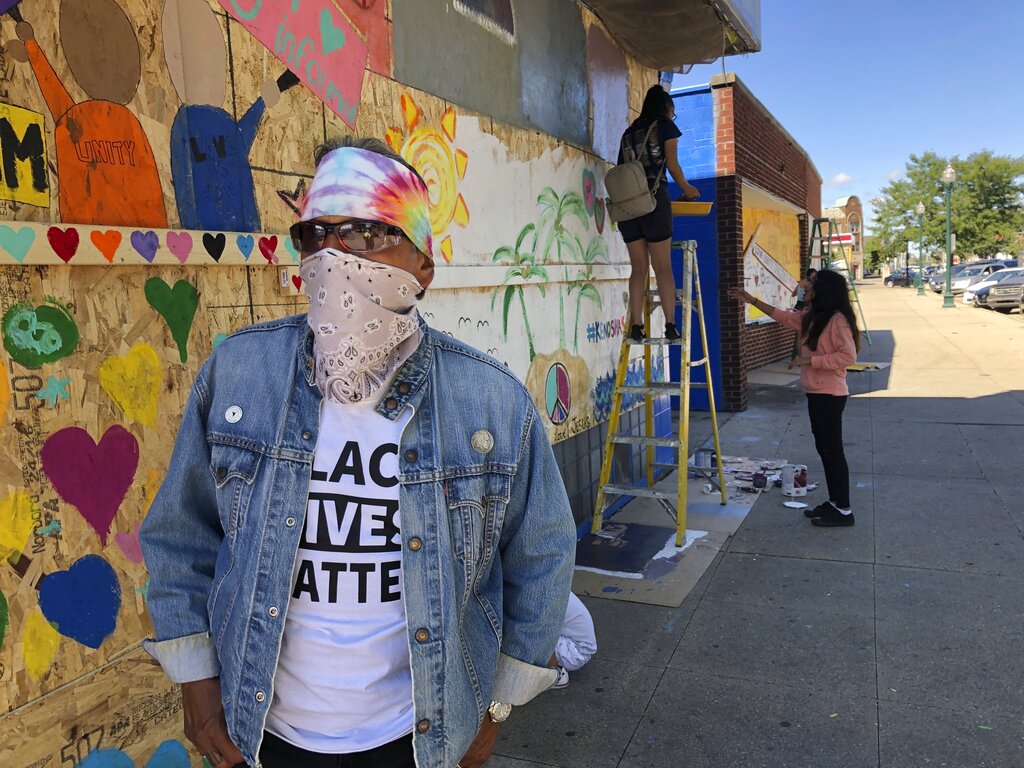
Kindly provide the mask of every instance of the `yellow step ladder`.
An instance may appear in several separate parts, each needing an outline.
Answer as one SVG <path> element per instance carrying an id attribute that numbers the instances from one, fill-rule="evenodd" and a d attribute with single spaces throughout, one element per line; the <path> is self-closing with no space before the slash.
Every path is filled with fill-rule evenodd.
<path id="1" fill-rule="evenodd" d="M 682 547 L 686 537 L 690 394 L 693 387 L 707 389 L 712 422 L 718 486 L 723 506 L 727 500 L 713 387 L 696 252 L 696 241 L 674 241 L 672 246 L 683 253 L 683 287 L 675 293 L 682 309 L 682 318 L 679 325 L 680 339 L 653 338 L 651 316 L 654 306 L 658 305 L 657 292 L 650 290 L 650 274 L 648 276 L 644 315 L 645 339 L 638 343 L 624 336 L 617 368 L 611 412 L 600 472 L 599 487 L 593 516 L 592 533 L 600 533 L 610 497 L 625 496 L 655 498 L 676 523 L 676 547 Z M 613 450 L 616 443 L 638 446 L 646 449 L 646 482 L 643 486 L 611 482 Z M 678 436 L 660 437 L 654 434 L 654 402 L 665 395 L 679 396 L 680 400 Z M 680 365 L 681 381 L 652 381 L 652 352 L 655 347 L 662 354 L 665 346 L 681 346 Z M 643 435 L 619 434 L 623 400 L 625 394 L 642 395 L 645 410 Z M 633 346 L 643 346 L 644 385 L 625 384 Z M 678 473 L 675 490 L 655 489 L 655 467 L 672 467 Z M 692 311 L 697 315 L 703 357 L 691 361 Z M 655 450 L 660 447 L 677 449 L 677 461 L 672 464 L 660 464 L 655 461 Z M 705 382 L 691 382 L 691 369 L 703 366 Z"/>

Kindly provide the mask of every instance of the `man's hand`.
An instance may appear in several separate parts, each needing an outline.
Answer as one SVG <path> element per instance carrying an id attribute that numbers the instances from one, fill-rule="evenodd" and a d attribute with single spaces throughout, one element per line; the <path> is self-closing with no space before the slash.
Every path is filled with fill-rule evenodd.
<path id="1" fill-rule="evenodd" d="M 185 735 L 196 748 L 210 763 L 215 768 L 229 768 L 246 762 L 239 750 L 229 737 L 223 707 L 219 678 L 211 678 L 182 684 Z"/>
<path id="2" fill-rule="evenodd" d="M 488 760 L 492 753 L 500 731 L 500 725 L 492 721 L 489 714 L 485 713 L 481 726 L 473 742 L 470 746 L 466 754 L 459 762 L 460 768 L 479 768 Z"/>

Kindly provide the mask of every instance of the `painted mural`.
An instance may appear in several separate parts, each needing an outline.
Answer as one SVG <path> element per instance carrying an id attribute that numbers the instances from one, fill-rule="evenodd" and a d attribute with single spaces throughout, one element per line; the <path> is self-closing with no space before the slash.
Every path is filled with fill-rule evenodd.
<path id="1" fill-rule="evenodd" d="M 793 292 L 799 280 L 800 262 L 799 246 L 800 242 L 799 222 L 795 215 L 755 208 L 743 208 L 745 290 L 775 307 L 790 308 L 794 302 Z M 746 305 L 746 320 L 747 324 L 769 321 L 765 315 L 750 305 Z"/>
<path id="2" fill-rule="evenodd" d="M 500 109 L 487 110 L 453 85 L 417 88 L 395 76 L 417 52 L 403 45 L 394 4 L 378 0 L 24 0 L 0 3 L 0 516 L 0 731 L 4 737 L 4 766 L 199 766 L 181 734 L 181 697 L 138 643 L 152 631 L 145 610 L 148 581 L 138 542 L 138 529 L 164 476 L 175 429 L 197 371 L 214 347 L 235 328 L 304 311 L 296 255 L 285 235 L 312 175 L 312 149 L 325 138 L 351 132 L 382 137 L 420 171 L 429 186 L 438 271 L 422 311 L 431 324 L 496 356 L 527 384 L 553 440 L 566 439 L 608 419 L 612 377 L 625 326 L 626 253 L 603 205 L 604 149 L 617 116 L 594 135 L 588 121 L 587 42 L 600 48 L 589 69 L 625 125 L 625 108 L 647 81 L 632 82 L 594 19 L 571 0 L 546 0 L 558 28 L 570 30 L 548 61 L 536 26 L 519 13 L 518 2 L 454 2 L 468 33 L 445 37 L 454 62 L 472 57 L 475 34 L 527 61 L 519 72 L 571 62 L 582 86 L 582 120 L 568 131 L 552 122 L 546 134 L 521 128 Z M 516 77 L 516 110 L 542 94 L 524 94 Z"/>

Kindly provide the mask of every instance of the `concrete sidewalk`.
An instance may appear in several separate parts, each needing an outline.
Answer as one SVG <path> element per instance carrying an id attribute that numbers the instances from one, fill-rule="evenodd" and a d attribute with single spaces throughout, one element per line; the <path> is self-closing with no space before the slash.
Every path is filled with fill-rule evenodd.
<path id="1" fill-rule="evenodd" d="M 943 311 L 939 297 L 867 283 L 861 293 L 874 344 L 863 348 L 860 360 L 892 362 L 888 369 L 849 375 L 852 392 L 844 422 L 857 526 L 845 529 L 814 529 L 799 511 L 785 509 L 777 491 L 762 498 L 680 609 L 670 609 L 608 600 L 586 599 L 597 626 L 599 653 L 587 667 L 571 675 L 568 689 L 546 692 L 528 706 L 517 708 L 504 728 L 489 768 L 565 767 L 814 768 L 1024 765 L 1024 440 L 1024 318 L 964 307 Z M 723 451 L 727 454 L 783 457 L 809 465 L 812 478 L 823 479 L 809 430 L 803 393 L 797 386 L 754 386 L 749 411 L 723 418 Z M 828 496 L 822 489 L 807 499 L 816 504 Z"/>

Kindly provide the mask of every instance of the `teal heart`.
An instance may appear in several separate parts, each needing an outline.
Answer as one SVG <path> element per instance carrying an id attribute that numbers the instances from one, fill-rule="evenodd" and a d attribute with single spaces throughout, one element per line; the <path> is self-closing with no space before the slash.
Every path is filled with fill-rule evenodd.
<path id="1" fill-rule="evenodd" d="M 145 282 L 144 291 L 148 302 L 165 320 L 178 347 L 181 363 L 187 362 L 187 342 L 199 301 L 199 292 L 186 280 L 178 280 L 172 288 L 160 277 L 152 277 Z"/>
<path id="2" fill-rule="evenodd" d="M 299 255 L 294 246 L 292 242 L 291 238 L 287 236 L 283 238 L 286 249 L 290 254 L 293 262 L 297 263 L 299 260 Z"/>
<path id="3" fill-rule="evenodd" d="M 344 31 L 335 26 L 330 10 L 325 8 L 321 11 L 320 22 L 320 26 L 322 45 L 322 53 L 326 55 L 345 46 L 346 39 Z"/>
<path id="4" fill-rule="evenodd" d="M 7 225 L 1 225 L 0 230 L 0 247 L 7 251 L 19 264 L 23 262 L 36 237 L 35 231 L 29 227 L 23 227 L 16 231 Z"/>
<path id="5" fill-rule="evenodd" d="M 178 740 L 168 740 L 161 744 L 146 763 L 146 768 L 190 768 L 191 762 L 187 750 Z M 121 750 L 116 748 L 106 748 L 93 750 L 78 764 L 78 768 L 135 768 L 135 764 L 129 756 Z M 204 758 L 204 765 L 208 764 Z"/>

